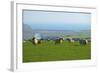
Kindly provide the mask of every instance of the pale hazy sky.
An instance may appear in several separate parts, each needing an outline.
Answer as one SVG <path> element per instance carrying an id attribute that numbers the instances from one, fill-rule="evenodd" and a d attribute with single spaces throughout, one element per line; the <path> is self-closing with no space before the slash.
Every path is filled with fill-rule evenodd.
<path id="1" fill-rule="evenodd" d="M 34 11 L 30 10 L 32 11 L 28 10 L 24 10 L 23 13 L 23 24 L 25 24 L 29 25 L 34 29 L 44 29 L 59 30 L 75 30 L 80 29 L 78 30 L 84 29 L 82 30 L 90 29 L 91 23 L 91 14 L 87 13 L 80 13 L 66 12 L 57 12 L 43 11 Z"/>

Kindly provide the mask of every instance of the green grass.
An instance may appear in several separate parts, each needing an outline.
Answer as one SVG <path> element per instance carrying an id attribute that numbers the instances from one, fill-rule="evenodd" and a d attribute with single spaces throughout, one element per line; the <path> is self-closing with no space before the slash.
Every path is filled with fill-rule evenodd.
<path id="1" fill-rule="evenodd" d="M 37 45 L 33 45 L 30 41 L 25 41 L 27 42 L 23 43 L 23 61 L 24 63 L 29 62 L 33 62 L 48 61 L 54 61 L 69 60 L 81 60 L 90 59 L 91 57 L 91 48 L 90 44 L 86 45 L 80 45 L 78 42 L 70 43 L 66 41 L 62 41 L 64 42 L 60 44 L 56 44 L 55 46 L 54 41 L 42 41 L 42 43 Z"/>

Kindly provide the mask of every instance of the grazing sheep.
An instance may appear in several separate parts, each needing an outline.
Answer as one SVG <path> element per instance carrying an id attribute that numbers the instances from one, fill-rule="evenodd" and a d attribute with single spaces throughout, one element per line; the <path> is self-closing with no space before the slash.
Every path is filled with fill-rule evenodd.
<path id="1" fill-rule="evenodd" d="M 73 42 L 72 43 L 75 41 L 71 38 L 67 38 L 68 43 L 69 42 Z"/>
<path id="2" fill-rule="evenodd" d="M 33 37 L 32 42 L 34 45 L 40 44 L 41 42 L 41 40 L 39 39 L 37 39 Z"/>
<path id="3" fill-rule="evenodd" d="M 88 40 L 80 39 L 82 40 L 79 40 L 80 45 L 84 45 L 88 44 Z"/>
<path id="4" fill-rule="evenodd" d="M 58 38 L 55 40 L 55 44 L 59 44 L 62 43 L 63 39 L 64 38 Z"/>

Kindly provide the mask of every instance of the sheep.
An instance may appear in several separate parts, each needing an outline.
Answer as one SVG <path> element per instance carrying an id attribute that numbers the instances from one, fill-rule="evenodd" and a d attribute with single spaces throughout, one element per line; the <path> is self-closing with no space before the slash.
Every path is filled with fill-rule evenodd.
<path id="1" fill-rule="evenodd" d="M 79 41 L 80 45 L 84 45 L 88 44 L 88 40 L 82 39 L 80 40 Z"/>
<path id="2" fill-rule="evenodd" d="M 34 45 L 41 44 L 41 39 L 37 39 L 33 37 L 32 40 L 32 42 Z"/>
<path id="3" fill-rule="evenodd" d="M 55 44 L 59 44 L 63 42 L 63 38 L 58 38 L 55 40 Z"/>

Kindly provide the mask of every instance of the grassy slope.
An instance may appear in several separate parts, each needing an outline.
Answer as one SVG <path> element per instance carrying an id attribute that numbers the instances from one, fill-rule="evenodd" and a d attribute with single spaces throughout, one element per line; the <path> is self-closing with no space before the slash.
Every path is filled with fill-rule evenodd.
<path id="1" fill-rule="evenodd" d="M 90 44 L 83 46 L 79 45 L 79 44 L 78 42 L 72 43 L 70 43 L 65 41 L 64 40 L 62 44 L 59 44 L 55 45 L 53 41 L 43 41 L 42 44 L 37 45 L 33 45 L 31 42 L 27 41 L 28 42 L 23 43 L 23 62 L 32 62 L 45 61 L 49 61 L 64 60 L 77 60 L 86 59 L 90 59 L 91 57 L 91 49 Z"/>

